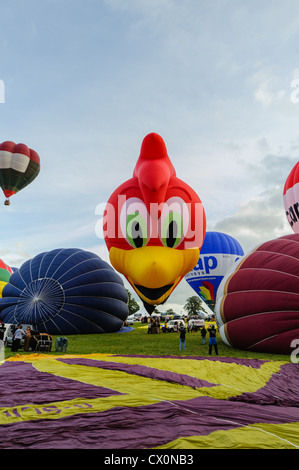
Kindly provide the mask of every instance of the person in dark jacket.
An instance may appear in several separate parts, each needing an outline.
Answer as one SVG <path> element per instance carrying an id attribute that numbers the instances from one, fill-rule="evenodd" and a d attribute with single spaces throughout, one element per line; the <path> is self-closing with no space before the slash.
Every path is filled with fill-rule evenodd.
<path id="1" fill-rule="evenodd" d="M 209 336 L 209 353 L 211 356 L 213 345 L 215 350 L 216 355 L 218 355 L 218 350 L 216 334 L 217 334 L 217 331 L 214 325 L 213 325 L 208 328 Z"/>
<path id="2" fill-rule="evenodd" d="M 202 344 L 205 344 L 205 340 L 207 332 L 207 331 L 204 326 L 201 330 L 202 342 Z"/>
<path id="3" fill-rule="evenodd" d="M 180 351 L 182 348 L 182 346 L 185 350 L 186 341 L 185 334 L 186 336 L 186 331 L 183 325 L 182 327 L 181 325 L 180 330 Z"/>

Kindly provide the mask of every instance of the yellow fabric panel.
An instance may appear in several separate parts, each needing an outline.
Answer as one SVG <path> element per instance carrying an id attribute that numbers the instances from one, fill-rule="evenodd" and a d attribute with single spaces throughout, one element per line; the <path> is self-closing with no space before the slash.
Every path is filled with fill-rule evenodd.
<path id="1" fill-rule="evenodd" d="M 273 424 L 265 424 L 255 424 L 248 426 L 227 431 L 216 431 L 206 436 L 189 436 L 185 438 L 180 438 L 165 445 L 157 447 L 155 449 L 246 449 L 299 449 L 299 423 Z"/>
<path id="2" fill-rule="evenodd" d="M 279 361 L 266 362 L 258 369 L 242 365 L 217 361 L 187 359 L 183 360 L 165 357 L 161 358 L 139 357 L 125 357 L 101 354 L 92 354 L 81 356 L 90 359 L 126 364 L 138 364 L 162 370 L 188 375 L 217 385 L 213 387 L 200 387 L 195 390 L 181 385 L 158 381 L 136 375 L 130 375 L 124 372 L 104 370 L 97 368 L 65 364 L 55 359 L 60 356 L 40 355 L 21 356 L 11 360 L 24 360 L 28 362 L 32 362 L 35 368 L 43 372 L 47 372 L 80 381 L 117 390 L 128 395 L 134 396 L 136 390 L 146 397 L 149 389 L 156 400 L 186 399 L 201 396 L 208 396 L 219 399 L 225 399 L 245 393 L 252 393 L 263 387 L 274 373 L 278 372 L 283 362 Z M 184 390 L 181 395 L 177 393 L 180 388 Z M 68 355 L 63 357 L 70 358 L 75 356 Z M 173 388 L 174 394 L 170 393 Z"/>
<path id="3" fill-rule="evenodd" d="M 181 401 L 183 407 L 185 400 L 203 396 L 224 400 L 242 393 L 253 393 L 265 386 L 273 374 L 279 371 L 281 366 L 287 362 L 273 361 L 265 362 L 258 370 L 252 367 L 206 359 L 178 359 L 166 357 L 126 357 L 103 354 L 71 355 L 31 354 L 12 357 L 7 361 L 23 361 L 31 364 L 39 371 L 117 391 L 123 395 L 114 395 L 91 399 L 79 398 L 58 401 L 41 405 L 29 403 L 14 407 L 0 407 L 0 424 L 43 419 L 57 419 L 81 413 L 95 413 L 119 407 L 136 407 L 149 405 L 161 402 Z M 284 449 L 299 448 L 299 423 L 271 424 L 258 423 L 225 431 L 214 431 L 207 435 L 199 435 L 182 437 L 156 448 L 165 449 L 222 449 L 237 448 L 248 449 L 261 448 L 266 449 L 277 448 Z M 120 371 L 108 370 L 100 368 L 59 362 L 58 358 L 83 358 L 123 364 L 140 365 L 159 370 L 185 374 L 208 382 L 216 386 L 194 388 L 167 381 L 153 379 Z M 240 425 L 236 422 L 232 422 L 228 419 L 211 416 L 217 423 Z"/>

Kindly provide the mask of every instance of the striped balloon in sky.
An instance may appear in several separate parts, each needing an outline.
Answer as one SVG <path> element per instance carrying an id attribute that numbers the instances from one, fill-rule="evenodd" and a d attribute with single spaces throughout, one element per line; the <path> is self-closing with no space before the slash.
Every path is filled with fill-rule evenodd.
<path id="1" fill-rule="evenodd" d="M 70 249 L 58 249 L 39 254 L 22 265 L 19 270 L 13 273 L 8 284 L 4 287 L 0 307 L 0 319 L 6 323 L 21 324 L 31 324 L 37 330 L 51 334 L 84 334 L 114 332 L 119 331 L 128 315 L 127 292 L 120 277 L 109 264 L 99 258 L 96 254 L 84 250 L 68 248 Z"/>
<path id="2" fill-rule="evenodd" d="M 16 144 L 10 141 L 6 141 L 0 144 L 0 185 L 7 199 L 4 204 L 9 205 L 9 197 L 21 190 L 31 183 L 37 176 L 40 170 L 40 158 L 36 151 L 30 149 L 23 143 Z"/>

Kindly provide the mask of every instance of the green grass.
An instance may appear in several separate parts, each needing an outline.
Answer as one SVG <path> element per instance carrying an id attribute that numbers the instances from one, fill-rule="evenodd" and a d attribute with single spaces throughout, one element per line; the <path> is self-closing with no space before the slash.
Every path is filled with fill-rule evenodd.
<path id="1" fill-rule="evenodd" d="M 140 323 L 135 323 L 133 331 L 126 333 L 94 334 L 88 335 L 71 335 L 67 336 L 68 342 L 67 354 L 77 354 L 77 355 L 94 353 L 125 354 L 159 355 L 168 356 L 176 355 L 183 356 L 209 356 L 208 351 L 208 336 L 206 339 L 206 344 L 202 345 L 202 340 L 200 332 L 186 332 L 186 350 L 179 351 L 179 333 L 171 333 L 147 334 L 147 326 Z M 254 358 L 269 360 L 290 361 L 290 356 L 286 355 L 270 354 L 245 351 L 228 347 L 222 341 L 219 335 L 217 336 L 219 356 L 225 357 Z M 16 355 L 31 354 L 31 352 L 24 352 L 21 348 L 17 353 L 11 352 L 10 348 L 5 348 L 5 359 Z M 55 351 L 55 342 L 58 336 L 53 336 L 53 344 L 51 354 L 62 354 Z M 213 356 L 215 354 L 213 349 Z"/>

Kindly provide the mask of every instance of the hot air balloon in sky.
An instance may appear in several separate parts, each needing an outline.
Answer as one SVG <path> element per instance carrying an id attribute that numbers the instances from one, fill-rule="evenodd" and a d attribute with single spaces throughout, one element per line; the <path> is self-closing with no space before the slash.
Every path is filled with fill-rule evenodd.
<path id="1" fill-rule="evenodd" d="M 144 138 L 141 147 L 140 155 L 137 161 L 132 178 L 126 181 L 115 190 L 109 199 L 104 213 L 103 228 L 106 243 L 109 253 L 111 263 L 117 271 L 125 276 L 143 302 L 148 313 L 152 313 L 156 305 L 164 303 L 187 272 L 191 270 L 198 260 L 199 252 L 203 242 L 206 226 L 205 212 L 201 201 L 193 189 L 184 182 L 177 178 L 175 170 L 168 156 L 166 146 L 162 138 L 157 133 L 151 133 Z"/>
<path id="2" fill-rule="evenodd" d="M 299 338 L 299 234 L 293 234 L 263 243 L 241 260 L 233 270 L 225 276 L 219 288 L 217 301 L 215 309 L 217 323 L 222 339 L 229 345 L 241 349 L 279 354 L 291 354 L 291 345 L 293 340 Z"/>
<path id="3" fill-rule="evenodd" d="M 4 261 L 0 259 L 0 297 L 2 296 L 2 292 L 4 287 L 9 281 L 10 277 L 13 272 L 12 268 L 7 265 Z"/>
<path id="4" fill-rule="evenodd" d="M 6 141 L 0 144 L 0 185 L 6 198 L 5 205 L 9 205 L 9 197 L 21 190 L 31 183 L 37 176 L 40 170 L 40 159 L 38 154 L 34 150 L 30 149 L 24 144 L 16 144 L 10 141 Z"/>
<path id="5" fill-rule="evenodd" d="M 127 304 L 128 296 L 121 278 L 110 265 L 93 253 L 79 249 L 64 248 L 42 253 L 27 261 L 15 272 L 11 276 L 8 284 L 4 287 L 0 304 L 0 319 L 6 323 L 21 324 L 31 324 L 37 330 L 51 334 L 83 334 L 116 332 L 120 330 L 129 313 Z"/>
<path id="6" fill-rule="evenodd" d="M 201 249 L 198 261 L 193 270 L 186 274 L 185 278 L 188 283 L 207 305 L 213 309 L 215 304 L 218 287 L 224 276 L 230 267 L 245 254 L 239 242 L 231 236 L 221 232 L 207 231 L 205 237 L 204 242 Z"/>

